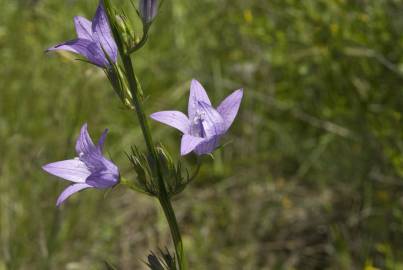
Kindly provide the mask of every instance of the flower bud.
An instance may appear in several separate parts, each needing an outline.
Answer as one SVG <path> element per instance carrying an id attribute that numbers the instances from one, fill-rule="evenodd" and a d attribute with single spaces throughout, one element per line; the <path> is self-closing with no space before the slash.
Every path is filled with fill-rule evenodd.
<path id="1" fill-rule="evenodd" d="M 120 99 L 123 104 L 130 110 L 134 110 L 134 106 L 132 102 L 132 96 L 126 81 L 122 70 L 117 65 L 113 65 L 113 66 L 105 71 L 105 73 L 109 80 L 114 90 Z"/>
<path id="2" fill-rule="evenodd" d="M 135 45 L 135 40 L 137 40 L 136 34 L 132 27 L 128 18 L 123 14 L 120 14 L 116 15 L 116 25 L 122 39 L 122 41 L 126 48 L 130 48 Z"/>
<path id="3" fill-rule="evenodd" d="M 158 0 L 140 0 L 139 7 L 139 12 L 142 19 L 145 24 L 150 24 L 153 20 L 157 14 L 158 4 Z"/>
<path id="4" fill-rule="evenodd" d="M 142 192 L 151 196 L 159 197 L 161 195 L 159 183 L 157 179 L 157 175 L 156 171 L 158 165 L 162 175 L 164 176 L 164 184 L 168 196 L 172 197 L 182 192 L 192 179 L 189 175 L 187 170 L 182 171 L 182 166 L 180 162 L 175 163 L 166 149 L 162 145 L 155 148 L 157 155 L 159 165 L 156 164 L 154 159 L 147 153 L 143 153 L 136 148 L 132 148 L 132 153 L 127 155 L 132 164 L 133 168 L 137 175 L 135 183 L 135 190 Z"/>

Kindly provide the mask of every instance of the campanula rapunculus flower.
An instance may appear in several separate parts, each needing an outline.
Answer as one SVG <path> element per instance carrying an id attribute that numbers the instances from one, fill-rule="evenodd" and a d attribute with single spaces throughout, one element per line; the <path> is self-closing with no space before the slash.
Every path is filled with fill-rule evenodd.
<path id="1" fill-rule="evenodd" d="M 110 66 L 108 59 L 104 53 L 108 54 L 110 60 L 114 63 L 117 61 L 118 51 L 116 43 L 113 38 L 106 13 L 103 5 L 103 1 L 100 0 L 97 10 L 92 22 L 81 16 L 75 16 L 74 21 L 75 27 L 78 39 L 76 39 L 65 42 L 50 48 L 46 51 L 53 51 L 62 50 L 72 52 L 80 55 L 87 59 L 90 62 L 102 68 Z"/>
<path id="2" fill-rule="evenodd" d="M 48 164 L 42 167 L 46 172 L 72 182 L 74 183 L 67 187 L 60 195 L 57 201 L 57 206 L 59 206 L 71 195 L 84 189 L 91 188 L 104 189 L 112 187 L 119 183 L 120 177 L 119 171 L 116 165 L 102 155 L 104 142 L 108 131 L 107 128 L 103 133 L 97 145 L 94 144 L 87 130 L 87 124 L 84 124 L 81 130 L 75 146 L 78 157 L 73 159 L 56 162 Z"/>
<path id="3" fill-rule="evenodd" d="M 243 95 L 243 90 L 241 89 L 235 91 L 224 100 L 217 108 L 213 108 L 206 92 L 201 84 L 196 80 L 192 80 L 190 90 L 190 94 L 188 106 L 188 117 L 180 111 L 163 111 L 152 114 L 150 118 L 175 128 L 182 132 L 183 136 L 181 142 L 181 155 L 185 155 L 193 151 L 198 155 L 208 154 L 218 147 L 220 138 L 227 132 L 234 120 L 238 112 Z"/>
<path id="4" fill-rule="evenodd" d="M 158 9 L 158 1 L 156 0 L 140 0 L 139 7 L 139 12 L 143 22 L 147 23 L 151 23 L 154 18 L 156 17 Z"/>

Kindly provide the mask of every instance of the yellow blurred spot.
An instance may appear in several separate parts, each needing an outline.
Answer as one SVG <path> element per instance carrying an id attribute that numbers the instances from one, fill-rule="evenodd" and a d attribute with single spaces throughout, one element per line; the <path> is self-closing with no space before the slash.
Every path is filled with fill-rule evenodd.
<path id="1" fill-rule="evenodd" d="M 377 198 L 380 200 L 385 202 L 388 201 L 389 197 L 388 193 L 385 191 L 378 191 L 376 194 Z"/>
<path id="2" fill-rule="evenodd" d="M 379 268 L 372 266 L 372 264 L 367 264 L 364 269 L 365 270 L 381 270 Z"/>
<path id="3" fill-rule="evenodd" d="M 252 23 L 253 19 L 253 15 L 251 9 L 245 9 L 243 13 L 245 22 L 248 23 Z"/>
<path id="4" fill-rule="evenodd" d="M 370 17 L 366 14 L 361 14 L 360 18 L 362 22 L 363 21 L 364 22 L 368 22 L 369 18 Z"/>
<path id="5" fill-rule="evenodd" d="M 381 253 L 386 255 L 386 254 L 390 253 L 390 249 L 391 250 L 389 245 L 386 243 L 379 243 L 375 246 L 377 251 Z"/>
<path id="6" fill-rule="evenodd" d="M 282 204 L 283 208 L 288 209 L 292 208 L 293 207 L 293 203 L 292 202 L 289 198 L 285 196 L 285 197 L 282 198 Z"/>
<path id="7" fill-rule="evenodd" d="M 338 33 L 339 29 L 339 28 L 338 24 L 334 23 L 332 23 L 330 27 L 331 32 L 334 34 Z"/>
<path id="8" fill-rule="evenodd" d="M 402 114 L 399 112 L 395 111 L 394 113 L 393 111 L 393 116 L 396 120 L 400 121 L 402 118 Z"/>

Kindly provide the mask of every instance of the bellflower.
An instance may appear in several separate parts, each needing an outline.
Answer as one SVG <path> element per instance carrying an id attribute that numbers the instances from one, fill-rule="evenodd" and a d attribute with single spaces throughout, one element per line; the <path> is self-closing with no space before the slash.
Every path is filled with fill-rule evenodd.
<path id="1" fill-rule="evenodd" d="M 243 90 L 241 89 L 235 91 L 225 99 L 217 108 L 213 108 L 206 92 L 201 84 L 196 80 L 192 80 L 190 90 L 190 94 L 188 106 L 188 116 L 178 111 L 163 111 L 154 113 L 150 117 L 155 120 L 175 128 L 183 133 L 181 144 L 181 155 L 185 155 L 193 151 L 198 155 L 208 154 L 218 147 L 220 138 L 227 132 L 234 120 L 238 112 L 243 95 Z"/>
<path id="2" fill-rule="evenodd" d="M 140 16 L 145 23 L 151 23 L 157 14 L 158 6 L 157 0 L 140 0 L 139 7 Z"/>
<path id="3" fill-rule="evenodd" d="M 56 162 L 45 165 L 43 168 L 46 172 L 72 182 L 74 183 L 69 186 L 62 192 L 57 200 L 57 206 L 59 206 L 68 198 L 75 193 L 88 188 L 104 189 L 115 186 L 119 182 L 120 176 L 117 166 L 109 160 L 104 157 L 102 153 L 104 143 L 108 130 L 106 129 L 103 133 L 97 145 L 94 144 L 87 130 L 87 124 L 84 124 L 82 128 L 75 147 L 78 157 L 73 159 Z"/>
<path id="4" fill-rule="evenodd" d="M 46 51 L 53 51 L 62 50 L 72 52 L 80 55 L 87 59 L 90 62 L 102 68 L 110 67 L 110 62 L 105 54 L 107 54 L 112 62 L 116 64 L 118 53 L 117 46 L 113 38 L 106 13 L 103 5 L 103 1 L 100 0 L 97 10 L 92 22 L 81 16 L 75 16 L 74 21 L 75 27 L 78 38 L 70 41 L 65 42 L 50 48 Z"/>

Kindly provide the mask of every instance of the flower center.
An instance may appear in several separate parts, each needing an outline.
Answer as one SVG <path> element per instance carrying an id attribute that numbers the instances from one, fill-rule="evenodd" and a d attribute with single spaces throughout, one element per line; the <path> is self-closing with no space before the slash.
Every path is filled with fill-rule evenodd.
<path id="1" fill-rule="evenodd" d="M 203 127 L 203 121 L 205 121 L 205 112 L 201 110 L 197 110 L 193 119 L 191 123 L 190 134 L 193 136 L 198 137 L 202 137 L 202 138 L 206 137 L 205 131 Z"/>

